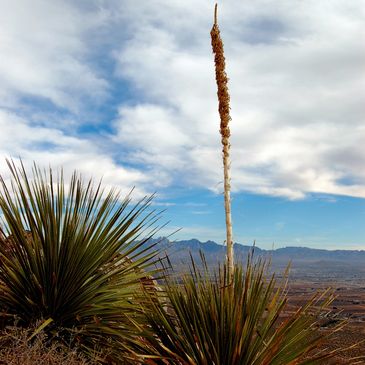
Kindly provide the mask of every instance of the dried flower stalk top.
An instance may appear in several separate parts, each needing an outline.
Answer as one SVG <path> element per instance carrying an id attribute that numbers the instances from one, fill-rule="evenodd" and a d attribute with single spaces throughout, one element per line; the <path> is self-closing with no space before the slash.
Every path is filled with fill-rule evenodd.
<path id="1" fill-rule="evenodd" d="M 219 102 L 220 126 L 220 133 L 222 137 L 222 142 L 223 146 L 229 146 L 229 139 L 230 135 L 229 122 L 231 120 L 230 113 L 230 105 L 229 107 L 230 98 L 227 83 L 228 85 L 228 78 L 225 69 L 225 60 L 224 53 L 223 44 L 222 40 L 220 36 L 220 31 L 217 22 L 217 4 L 215 10 L 215 19 L 214 24 L 211 31 L 211 42 L 213 50 L 214 56 L 215 66 L 216 80 L 218 88 L 217 94 Z"/>

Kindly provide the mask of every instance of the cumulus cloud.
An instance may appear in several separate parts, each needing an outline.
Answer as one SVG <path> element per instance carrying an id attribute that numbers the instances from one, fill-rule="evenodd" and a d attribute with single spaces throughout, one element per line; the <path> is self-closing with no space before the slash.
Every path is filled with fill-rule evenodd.
<path id="1" fill-rule="evenodd" d="M 85 96 L 94 100 L 106 96 L 107 83 L 87 62 L 87 55 L 89 50 L 87 46 L 87 34 L 97 26 L 101 26 L 104 20 L 103 14 L 95 8 L 92 12 L 84 12 L 67 2 L 39 0 L 32 1 L 19 0 L 8 2 L 2 2 L 0 14 L 0 81 L 2 92 L 6 97 L 1 99 L 0 105 L 8 107 L 16 107 L 23 97 L 34 97 L 49 101 L 58 107 L 69 109 L 75 111 L 80 108 L 80 102 Z"/>
<path id="2" fill-rule="evenodd" d="M 34 162 L 43 167 L 62 168 L 67 176 L 76 169 L 86 178 L 92 176 L 97 180 L 102 178 L 107 188 L 117 186 L 126 194 L 135 186 L 134 197 L 139 198 L 152 191 L 144 188 L 156 177 L 135 168 L 121 164 L 103 148 L 109 139 L 102 135 L 81 135 L 78 131 L 78 124 L 88 124 L 88 110 L 105 101 L 110 91 L 109 83 L 93 58 L 99 59 L 104 54 L 98 54 L 95 45 L 95 32 L 106 29 L 110 13 L 96 2 L 85 4 L 63 1 L 54 1 L 36 0 L 31 2 L 19 0 L 10 2 L 2 2 L 0 7 L 0 173 L 5 179 L 10 176 L 4 158 L 21 159 L 29 169 Z"/>
<path id="3" fill-rule="evenodd" d="M 0 154 L 4 159 L 0 164 L 0 175 L 6 179 L 9 177 L 9 171 L 6 166 L 4 157 L 13 158 L 15 163 L 19 165 L 18 157 L 21 157 L 23 162 L 29 171 L 34 161 L 41 167 L 46 167 L 50 166 L 56 170 L 62 168 L 65 173 L 67 179 L 75 169 L 87 180 L 91 177 L 97 180 L 102 178 L 105 188 L 118 187 L 125 195 L 135 187 L 134 198 L 140 198 L 148 193 L 143 189 L 144 184 L 150 182 L 153 177 L 148 176 L 137 170 L 117 165 L 110 156 L 103 154 L 97 146 L 90 141 L 75 137 L 71 137 L 56 129 L 31 126 L 23 119 L 13 114 L 6 112 L 0 110 Z"/>

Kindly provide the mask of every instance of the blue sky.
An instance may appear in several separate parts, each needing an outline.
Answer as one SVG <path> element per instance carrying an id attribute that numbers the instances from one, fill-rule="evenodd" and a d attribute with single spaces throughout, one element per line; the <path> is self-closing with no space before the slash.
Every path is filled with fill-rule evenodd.
<path id="1" fill-rule="evenodd" d="M 75 169 L 87 176 L 102 177 L 106 186 L 117 186 L 126 193 L 135 185 L 135 199 L 157 191 L 156 208 L 167 209 L 163 216 L 172 223 L 161 234 L 183 228 L 173 238 L 178 239 L 194 238 L 224 242 L 221 154 L 214 68 L 209 35 L 214 4 L 209 0 L 194 1 L 152 0 L 147 2 L 132 0 L 65 0 L 14 0 L 0 3 L 0 172 L 7 178 L 6 157 L 21 157 L 28 166 L 34 161 L 43 166 L 63 167 L 68 175 Z M 234 0 L 219 3 L 219 19 L 226 52 L 232 112 L 232 172 L 234 241 L 251 244 L 255 239 L 259 247 L 267 248 L 294 245 L 324 248 L 365 249 L 365 124 L 363 120 L 365 113 L 365 50 L 362 43 L 365 35 L 365 1 L 263 0 L 247 2 Z"/>

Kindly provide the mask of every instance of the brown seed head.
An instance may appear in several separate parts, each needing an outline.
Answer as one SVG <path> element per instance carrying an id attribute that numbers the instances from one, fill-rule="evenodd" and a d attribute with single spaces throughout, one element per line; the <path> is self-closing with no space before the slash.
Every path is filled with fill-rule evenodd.
<path id="1" fill-rule="evenodd" d="M 230 105 L 229 107 L 230 98 L 228 88 L 228 78 L 225 69 L 225 61 L 223 44 L 222 40 L 220 36 L 220 31 L 217 22 L 217 4 L 215 10 L 215 18 L 214 24 L 211 31 L 211 42 L 214 55 L 215 66 L 216 80 L 218 90 L 217 92 L 219 104 L 219 111 L 221 123 L 220 124 L 220 131 L 222 138 L 222 142 L 223 146 L 229 145 L 229 139 L 230 135 L 229 122 L 231 120 L 230 113 Z"/>

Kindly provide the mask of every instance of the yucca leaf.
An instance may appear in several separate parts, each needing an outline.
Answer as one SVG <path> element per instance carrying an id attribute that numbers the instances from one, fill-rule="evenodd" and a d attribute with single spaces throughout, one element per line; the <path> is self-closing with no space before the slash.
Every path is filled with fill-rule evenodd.
<path id="1" fill-rule="evenodd" d="M 156 334 L 156 338 L 146 338 L 154 352 L 154 357 L 151 363 L 162 364 L 166 361 L 170 364 L 219 365 L 248 365 L 319 364 L 325 359 L 332 357 L 340 350 L 333 352 L 319 352 L 316 348 L 325 335 L 317 330 L 318 314 L 328 306 L 332 299 L 330 293 L 317 294 L 304 306 L 283 321 L 282 316 L 286 308 L 287 290 L 287 271 L 281 281 L 277 281 L 274 275 L 268 274 L 268 262 L 260 259 L 255 262 L 250 254 L 245 267 L 236 264 L 232 282 L 228 282 L 227 266 L 221 267 L 218 272 L 211 272 L 203 258 L 200 270 L 192 258 L 191 272 L 176 279 L 171 275 L 166 275 L 163 284 L 165 290 L 161 295 L 160 302 L 151 297 L 149 309 L 145 314 L 151 327 Z"/>

